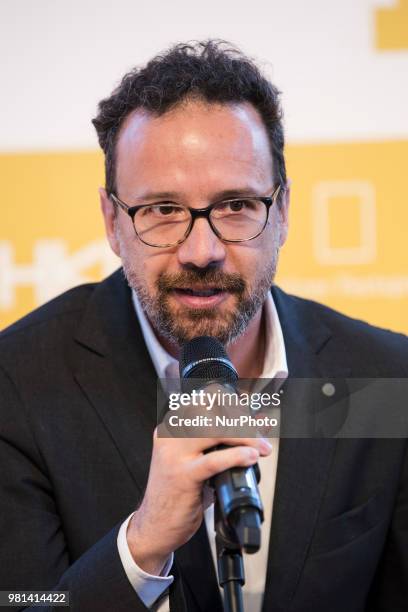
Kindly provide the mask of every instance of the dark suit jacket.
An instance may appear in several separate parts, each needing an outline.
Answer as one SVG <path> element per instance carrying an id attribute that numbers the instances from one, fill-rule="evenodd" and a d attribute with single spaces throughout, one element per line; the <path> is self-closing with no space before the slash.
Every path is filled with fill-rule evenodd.
<path id="1" fill-rule="evenodd" d="M 156 416 L 156 375 L 146 349 L 125 282 L 120 271 L 102 283 L 75 288 L 26 317 L 0 335 L 0 390 L 1 406 L 0 437 L 1 492 L 0 503 L 0 589 L 40 590 L 53 588 L 71 591 L 71 610 L 86 612 L 125 612 L 146 610 L 129 583 L 118 556 L 116 540 L 120 523 L 134 510 L 143 495 L 151 454 L 151 438 Z M 408 609 L 408 481 L 405 440 L 281 439 L 263 612 L 396 612 Z M 273 287 L 273 294 L 283 329 L 290 375 L 330 377 L 407 377 L 408 339 L 348 318 L 318 304 L 292 297 Z M 171 610 L 194 612 L 216 612 L 222 609 L 204 525 L 176 554 L 175 582 L 171 589 Z"/>

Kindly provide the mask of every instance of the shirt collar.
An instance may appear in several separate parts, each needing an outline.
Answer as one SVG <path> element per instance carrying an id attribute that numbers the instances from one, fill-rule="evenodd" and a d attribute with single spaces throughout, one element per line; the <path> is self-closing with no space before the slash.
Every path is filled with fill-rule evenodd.
<path id="1" fill-rule="evenodd" d="M 265 324 L 266 341 L 265 350 L 265 355 L 262 373 L 260 378 L 287 378 L 288 372 L 286 354 L 282 330 L 275 304 L 274 303 L 271 292 L 268 291 L 267 297 L 264 304 Z M 147 348 L 159 379 L 168 378 L 178 378 L 179 374 L 178 361 L 165 350 L 158 340 L 134 290 L 132 290 L 132 298 L 134 306 L 142 331 Z"/>
<path id="2" fill-rule="evenodd" d="M 156 371 L 158 378 L 162 379 L 167 378 L 177 378 L 178 376 L 179 369 L 177 360 L 165 350 L 158 340 L 134 290 L 132 290 L 132 299 L 139 321 L 147 348 Z"/>

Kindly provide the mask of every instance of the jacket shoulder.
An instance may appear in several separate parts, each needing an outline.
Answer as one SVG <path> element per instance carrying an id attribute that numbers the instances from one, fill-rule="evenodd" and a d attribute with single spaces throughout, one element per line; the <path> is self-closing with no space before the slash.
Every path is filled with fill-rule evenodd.
<path id="1" fill-rule="evenodd" d="M 356 341 L 366 340 L 368 342 L 374 342 L 387 345 L 394 348 L 400 347 L 402 349 L 408 350 L 408 338 L 405 334 L 371 324 L 363 320 L 348 316 L 327 306 L 313 301 L 300 298 L 294 298 L 303 302 L 308 309 L 335 332 L 345 338 Z"/>
<path id="2" fill-rule="evenodd" d="M 73 329 L 77 320 L 85 308 L 95 288 L 99 284 L 95 283 L 91 283 L 78 286 L 65 292 L 31 312 L 0 332 L 0 351 L 5 350 L 13 345 L 25 344 L 29 339 L 49 334 L 53 328 L 57 328 L 60 335 L 64 327 Z"/>
<path id="3" fill-rule="evenodd" d="M 370 324 L 365 321 L 348 316 L 318 302 L 287 294 L 275 286 L 272 292 L 278 308 L 280 319 L 286 322 L 286 326 L 294 326 L 311 339 L 318 329 L 325 330 L 324 336 L 327 349 L 331 348 L 340 354 L 338 350 L 341 345 L 341 355 L 350 366 L 353 371 L 359 372 L 363 369 L 372 375 L 391 376 L 408 376 L 408 337 L 404 334 Z"/>

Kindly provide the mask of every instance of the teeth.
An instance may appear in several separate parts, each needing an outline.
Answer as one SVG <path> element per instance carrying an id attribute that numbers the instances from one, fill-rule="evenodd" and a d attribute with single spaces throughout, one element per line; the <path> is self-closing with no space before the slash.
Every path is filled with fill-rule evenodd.
<path id="1" fill-rule="evenodd" d="M 194 292 L 193 290 L 193 295 L 201 297 L 207 297 L 211 296 L 215 294 L 215 291 L 206 291 Z"/>
<path id="2" fill-rule="evenodd" d="M 198 291 L 187 289 L 182 289 L 183 292 L 193 296 L 202 297 L 209 297 L 217 293 L 219 293 L 219 289 L 211 289 Z"/>

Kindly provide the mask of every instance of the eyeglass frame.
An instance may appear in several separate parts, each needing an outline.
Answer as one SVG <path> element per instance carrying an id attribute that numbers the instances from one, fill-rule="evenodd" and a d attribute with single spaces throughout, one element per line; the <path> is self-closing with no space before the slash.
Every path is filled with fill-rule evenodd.
<path id="1" fill-rule="evenodd" d="M 229 198 L 215 202 L 204 208 L 194 208 L 184 205 L 170 202 L 143 204 L 130 206 L 124 202 L 114 193 L 110 192 L 108 197 L 125 212 L 130 216 L 136 236 L 145 244 L 154 248 L 167 248 L 177 246 L 183 243 L 189 236 L 193 228 L 196 219 L 200 217 L 206 218 L 213 232 L 222 242 L 231 243 L 237 243 L 246 242 L 255 239 L 264 231 L 269 219 L 269 211 L 271 207 L 276 201 L 280 192 L 284 193 L 285 189 L 279 182 L 270 196 L 244 196 L 233 198 Z M 191 219 L 189 225 L 183 237 L 177 242 L 161 245 L 151 244 L 142 239 L 136 229 L 134 218 L 138 210 L 152 206 L 157 206 L 170 203 L 189 210 Z M 264 225 L 258 233 L 250 238 L 242 239 L 227 239 L 223 238 L 213 224 L 210 215 L 213 208 L 222 203 L 238 201 L 247 199 L 259 200 L 266 206 L 267 212 Z"/>

